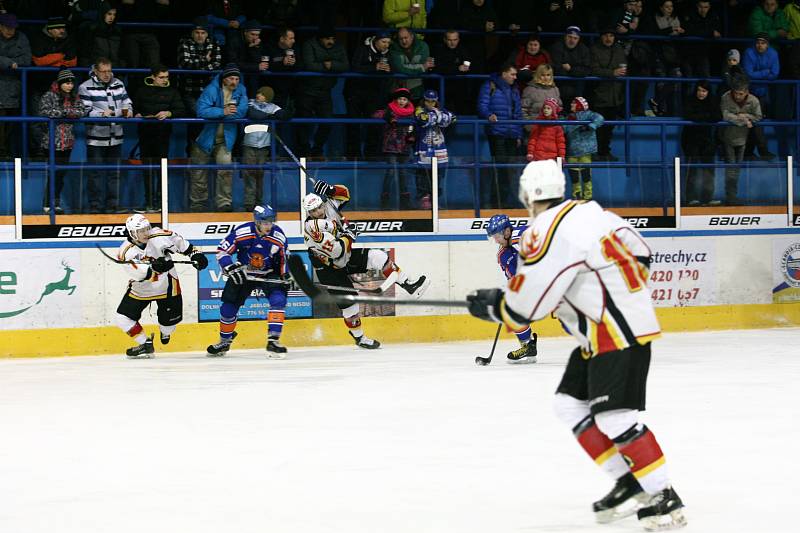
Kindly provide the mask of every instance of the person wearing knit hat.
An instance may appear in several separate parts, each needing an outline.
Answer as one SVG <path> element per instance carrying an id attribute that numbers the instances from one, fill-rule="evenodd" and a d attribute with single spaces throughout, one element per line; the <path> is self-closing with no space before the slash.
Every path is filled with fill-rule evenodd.
<path id="1" fill-rule="evenodd" d="M 756 33 L 754 44 L 747 48 L 742 55 L 741 66 L 751 82 L 750 92 L 759 100 L 764 119 L 772 116 L 770 87 L 765 83 L 757 83 L 775 81 L 781 73 L 781 68 L 778 51 L 770 45 L 770 35 L 765 32 Z M 744 154 L 745 161 L 753 161 L 757 159 L 754 153 L 755 148 L 758 148 L 760 159 L 766 161 L 772 161 L 776 156 L 767 149 L 767 142 L 763 129 L 760 125 L 755 125 L 748 133 L 748 137 Z"/>
<path id="2" fill-rule="evenodd" d="M 570 113 L 567 117 L 568 120 L 589 121 L 586 125 L 564 125 L 566 140 L 566 162 L 572 164 L 591 164 L 593 154 L 597 153 L 598 149 L 596 131 L 604 122 L 604 117 L 600 114 L 589 109 L 589 102 L 585 97 L 577 96 L 570 103 Z M 570 167 L 568 171 L 572 185 L 573 198 L 589 200 L 593 198 L 592 174 L 591 167 Z"/>
<path id="3" fill-rule="evenodd" d="M 384 172 L 381 202 L 381 209 L 399 208 L 404 210 L 411 208 L 411 198 L 408 190 L 409 170 L 405 167 L 409 161 L 414 138 L 409 125 L 397 122 L 407 121 L 413 119 L 415 108 L 411 100 L 411 93 L 409 89 L 402 87 L 392 91 L 389 102 L 381 109 L 375 110 L 370 117 L 386 121 L 380 136 L 382 153 L 388 165 Z M 378 137 L 378 132 L 370 130 L 371 134 Z"/>
<path id="4" fill-rule="evenodd" d="M 727 60 L 729 65 L 735 65 L 739 64 L 741 60 L 741 56 L 739 50 L 736 49 L 732 49 L 727 52 Z"/>
<path id="5" fill-rule="evenodd" d="M 0 16 L 0 26 L 4 26 L 6 28 L 10 29 L 14 29 L 18 27 L 18 23 L 17 18 L 14 14 L 10 13 L 2 13 Z"/>
<path id="6" fill-rule="evenodd" d="M 210 24 L 208 20 L 208 17 L 204 16 L 197 16 L 193 21 L 194 29 L 202 30 L 208 33 L 210 29 Z"/>
<path id="7" fill-rule="evenodd" d="M 58 29 L 66 29 L 66 18 L 58 16 L 49 17 L 46 22 L 45 29 L 48 31 Z"/>
<path id="8" fill-rule="evenodd" d="M 33 33 L 31 37 L 31 50 L 33 64 L 37 66 L 58 67 L 77 67 L 77 45 L 74 39 L 67 31 L 65 18 L 61 17 L 50 17 L 41 31 Z M 51 80 L 49 72 L 39 80 L 35 80 L 34 84 L 45 83 L 49 84 Z"/>
<path id="9" fill-rule="evenodd" d="M 565 157 L 566 151 L 566 144 L 563 126 L 538 123 L 533 125 L 530 134 L 527 149 L 527 160 L 529 161 L 561 158 Z M 543 104 L 537 120 L 542 121 L 557 121 L 560 108 L 559 101 L 554 98 L 546 98 Z"/>
<path id="10" fill-rule="evenodd" d="M 229 63 L 225 65 L 219 79 L 223 80 L 227 78 L 235 76 L 236 77 L 241 77 L 241 73 L 238 66 L 234 63 Z"/>
<path id="11" fill-rule="evenodd" d="M 256 90 L 255 98 L 249 100 L 247 108 L 247 118 L 256 123 L 262 123 L 273 120 L 283 120 L 285 116 L 283 109 L 273 103 L 274 91 L 270 86 L 262 86 Z M 253 131 L 244 134 L 242 145 L 242 164 L 262 166 L 270 157 L 271 135 L 270 131 Z M 263 201 L 263 170 L 259 168 L 242 169 L 241 173 L 244 183 L 244 209 L 251 212 L 256 205 L 260 205 Z"/>
<path id="12" fill-rule="evenodd" d="M 236 63 L 245 75 L 248 94 L 254 94 L 258 87 L 261 75 L 266 73 L 270 66 L 270 54 L 266 42 L 261 39 L 262 24 L 257 20 L 249 19 L 240 27 L 240 32 L 231 32 L 226 48 L 226 58 L 229 63 Z"/>
<path id="13" fill-rule="evenodd" d="M 41 98 L 39 102 L 38 114 L 45 117 L 54 118 L 80 118 L 85 116 L 88 112 L 77 94 L 74 73 L 68 69 L 61 69 L 57 74 L 49 90 Z M 75 143 L 74 124 L 70 122 L 59 122 L 54 123 L 54 138 L 55 160 L 56 164 L 68 164 Z M 53 207 L 56 214 L 62 214 L 61 197 L 67 171 L 63 169 L 55 171 L 54 196 L 52 202 L 50 196 L 49 173 L 46 173 L 45 190 L 43 201 L 43 211 L 48 214 Z M 45 151 L 49 150 L 49 131 L 45 130 L 40 142 L 41 149 Z"/>

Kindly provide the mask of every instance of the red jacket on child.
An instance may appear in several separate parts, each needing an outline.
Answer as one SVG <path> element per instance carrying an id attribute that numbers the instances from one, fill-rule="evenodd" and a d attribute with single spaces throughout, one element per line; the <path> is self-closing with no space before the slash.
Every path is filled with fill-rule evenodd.
<path id="1" fill-rule="evenodd" d="M 564 131 L 562 126 L 555 124 L 551 125 L 547 124 L 535 124 L 532 128 L 528 143 L 527 152 L 529 160 L 538 160 L 555 159 L 558 157 L 564 158 L 566 153 L 566 143 Z M 544 101 L 543 107 L 550 107 L 552 112 L 548 118 L 541 111 L 536 120 L 557 120 L 560 107 L 555 99 L 550 98 Z"/>

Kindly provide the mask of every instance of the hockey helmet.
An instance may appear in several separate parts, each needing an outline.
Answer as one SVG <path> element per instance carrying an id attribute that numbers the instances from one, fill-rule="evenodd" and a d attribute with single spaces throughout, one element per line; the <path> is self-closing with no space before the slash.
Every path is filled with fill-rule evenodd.
<path id="1" fill-rule="evenodd" d="M 309 193 L 304 197 L 303 202 L 303 207 L 306 213 L 310 215 L 312 211 L 322 208 L 324 203 L 323 199 L 318 195 L 314 193 Z"/>
<path id="2" fill-rule="evenodd" d="M 503 232 L 507 228 L 512 228 L 509 218 L 506 214 L 499 214 L 491 217 L 486 228 L 487 235 L 490 237 Z"/>
<path id="3" fill-rule="evenodd" d="M 273 208 L 267 204 L 257 205 L 253 211 L 254 222 L 257 230 L 260 234 L 265 234 L 269 232 L 276 219 L 276 214 Z"/>
<path id="4" fill-rule="evenodd" d="M 126 229 L 129 236 L 134 243 L 143 244 L 147 241 L 151 230 L 151 225 L 148 219 L 143 214 L 133 214 L 126 221 Z"/>
<path id="5" fill-rule="evenodd" d="M 551 158 L 546 160 L 533 161 L 527 164 L 520 178 L 519 187 L 519 199 L 524 206 L 531 210 L 534 203 L 538 201 L 563 198 L 565 193 L 565 177 L 557 162 Z"/>

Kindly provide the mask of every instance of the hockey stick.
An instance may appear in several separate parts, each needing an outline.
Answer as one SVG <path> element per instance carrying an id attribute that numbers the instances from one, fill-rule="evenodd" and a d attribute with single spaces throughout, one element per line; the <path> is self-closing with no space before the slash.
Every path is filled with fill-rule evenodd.
<path id="1" fill-rule="evenodd" d="M 118 264 L 151 264 L 151 261 L 141 260 L 121 260 L 114 257 L 107 253 L 103 249 L 99 244 L 95 243 L 96 248 L 108 259 Z M 194 265 L 194 262 L 190 260 L 171 260 L 175 264 L 190 264 Z"/>
<path id="2" fill-rule="evenodd" d="M 305 174 L 308 179 L 314 184 L 316 184 L 317 180 L 300 161 L 299 159 L 278 134 L 274 131 L 272 131 L 273 137 L 277 140 L 292 159 Z M 260 132 L 266 133 L 270 131 L 270 126 L 263 124 L 248 124 L 244 129 L 244 134 Z"/>
<path id="3" fill-rule="evenodd" d="M 498 340 L 502 325 L 503 324 L 498 324 L 498 326 L 492 347 L 490 353 L 488 357 L 483 357 L 477 356 L 475 359 L 475 363 L 481 366 L 489 365 L 493 357 Z"/>
<path id="4" fill-rule="evenodd" d="M 313 300 L 318 300 L 344 304 L 361 303 L 383 304 L 388 303 L 399 305 L 457 307 L 468 307 L 468 301 L 436 300 L 405 300 L 386 297 L 333 294 L 322 291 L 323 286 L 314 284 L 307 272 L 302 259 L 296 255 L 290 255 L 288 259 L 288 268 L 293 278 L 301 290 Z"/>

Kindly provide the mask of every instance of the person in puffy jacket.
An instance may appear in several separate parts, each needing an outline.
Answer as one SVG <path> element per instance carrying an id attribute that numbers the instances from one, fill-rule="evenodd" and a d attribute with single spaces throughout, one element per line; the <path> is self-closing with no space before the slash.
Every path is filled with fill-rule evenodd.
<path id="1" fill-rule="evenodd" d="M 589 102 L 584 97 L 575 97 L 570 104 L 571 114 L 567 116 L 569 120 L 591 121 L 588 125 L 564 125 L 567 144 L 567 163 L 587 164 L 592 162 L 592 157 L 598 150 L 597 136 L 596 131 L 604 122 L 604 118 L 601 114 L 589 109 Z M 591 168 L 587 167 L 568 168 L 572 186 L 573 198 L 591 200 L 593 196 Z"/>
<path id="2" fill-rule="evenodd" d="M 544 124 L 538 123 L 533 125 L 530 135 L 527 147 L 527 160 L 529 161 L 562 158 L 566 156 L 566 142 L 563 127 L 557 124 Z M 559 113 L 561 109 L 558 101 L 553 98 L 549 98 L 544 101 L 537 119 L 541 121 L 557 121 Z"/>
<path id="3" fill-rule="evenodd" d="M 411 145 L 413 141 L 413 126 L 408 124 L 398 124 L 398 120 L 409 120 L 414 118 L 415 107 L 411 102 L 411 92 L 406 88 L 398 88 L 391 93 L 392 99 L 385 108 L 375 111 L 371 117 L 386 120 L 382 135 L 382 151 L 387 161 L 393 167 L 385 169 L 381 199 L 381 209 L 387 209 L 393 206 L 391 191 L 393 181 L 397 183 L 397 188 L 399 195 L 399 209 L 407 209 L 411 208 L 410 195 L 407 189 L 407 170 L 403 165 L 408 164 L 411 152 Z"/>
<path id="4" fill-rule="evenodd" d="M 521 124 L 510 124 L 506 121 L 523 119 L 520 94 L 515 84 L 517 77 L 517 68 L 512 64 L 506 64 L 499 73 L 494 74 L 481 86 L 478 97 L 477 114 L 479 118 L 488 120 L 487 133 L 491 155 L 494 163 L 513 163 L 517 160 L 522 142 L 523 130 Z M 516 173 L 512 167 L 493 168 L 493 183 L 488 195 L 488 203 L 484 206 L 510 207 L 509 196 L 512 181 Z M 490 183 L 487 179 L 481 183 Z"/>

